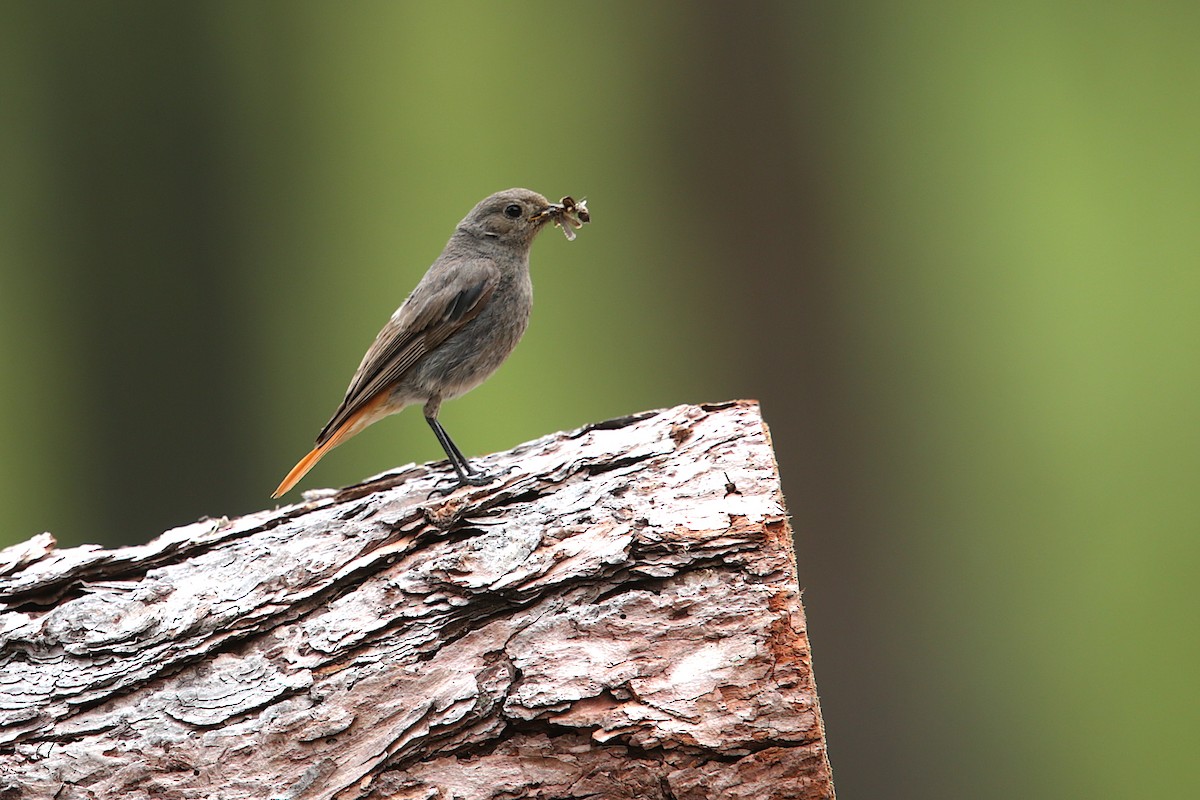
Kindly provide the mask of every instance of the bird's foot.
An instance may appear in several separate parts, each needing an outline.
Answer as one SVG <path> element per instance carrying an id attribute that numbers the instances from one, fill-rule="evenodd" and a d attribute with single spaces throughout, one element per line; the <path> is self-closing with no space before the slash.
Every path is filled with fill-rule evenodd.
<path id="1" fill-rule="evenodd" d="M 448 476 L 440 483 L 451 484 L 446 486 L 437 486 L 431 492 L 429 497 L 437 496 L 442 497 L 447 496 L 463 486 L 483 486 L 491 483 L 515 469 L 515 467 L 511 466 L 504 469 L 491 472 L 478 471 L 474 470 L 463 475 Z"/>

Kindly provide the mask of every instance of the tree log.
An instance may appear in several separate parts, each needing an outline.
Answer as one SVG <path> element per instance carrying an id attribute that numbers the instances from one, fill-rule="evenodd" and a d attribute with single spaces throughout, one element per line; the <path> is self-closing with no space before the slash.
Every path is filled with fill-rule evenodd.
<path id="1" fill-rule="evenodd" d="M 437 493 L 447 478 L 443 465 L 411 465 L 339 491 L 307 493 L 304 502 L 235 519 L 209 519 L 168 531 L 147 544 L 108 550 L 93 545 L 59 550 L 48 533 L 0 553 L 0 798 L 126 798 L 133 800 L 368 798 L 755 798 L 833 798 L 833 790 L 797 583 L 794 551 L 768 432 L 753 401 L 652 411 L 548 436 L 475 462 L 499 475 L 491 485 Z"/>

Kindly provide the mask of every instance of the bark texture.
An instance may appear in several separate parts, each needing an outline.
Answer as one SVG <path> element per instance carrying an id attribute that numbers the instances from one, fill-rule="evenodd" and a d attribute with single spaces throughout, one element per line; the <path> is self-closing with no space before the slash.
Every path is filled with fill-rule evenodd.
<path id="1" fill-rule="evenodd" d="M 205 520 L 167 532 L 146 545 L 107 550 L 92 545 L 59 551 L 48 533 L 0 553 L 0 798 L 175 800 L 198 798 L 390 798 L 479 800 L 505 798 L 833 798 L 833 791 L 799 595 L 792 543 L 767 430 L 752 401 L 649 412 L 546 437 L 477 462 L 488 470 L 511 470 L 490 485 L 430 496 L 446 475 L 439 466 L 410 466 L 338 492 L 312 493 L 303 503 L 232 519 Z"/>

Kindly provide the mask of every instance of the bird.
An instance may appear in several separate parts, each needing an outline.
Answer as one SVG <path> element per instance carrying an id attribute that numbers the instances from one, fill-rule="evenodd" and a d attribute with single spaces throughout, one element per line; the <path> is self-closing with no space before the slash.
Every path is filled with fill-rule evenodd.
<path id="1" fill-rule="evenodd" d="M 565 196 L 558 204 L 529 189 L 513 188 L 490 195 L 475 206 L 456 227 L 440 255 L 381 330 L 360 363 L 337 409 L 317 437 L 315 447 L 296 463 L 271 496 L 278 499 L 292 489 L 325 454 L 375 422 L 411 405 L 422 404 L 424 415 L 456 475 L 458 485 L 484 485 L 492 478 L 473 467 L 437 419 L 442 402 L 462 395 L 481 384 L 510 355 L 527 328 L 532 306 L 532 286 L 529 268 L 529 253 L 536 235 L 549 224 L 560 226 L 569 239 L 575 239 L 575 230 L 591 219 L 585 203 Z"/>

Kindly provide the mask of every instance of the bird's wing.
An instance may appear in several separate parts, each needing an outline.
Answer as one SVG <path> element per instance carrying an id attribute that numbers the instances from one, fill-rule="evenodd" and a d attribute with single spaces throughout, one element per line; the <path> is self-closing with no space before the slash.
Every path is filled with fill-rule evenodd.
<path id="1" fill-rule="evenodd" d="M 500 271 L 490 260 L 456 262 L 452 267 L 427 276 L 383 328 L 365 355 L 340 406 L 316 439 L 318 446 L 334 436 L 341 426 L 381 392 L 386 390 L 424 356 L 478 315 L 488 303 L 500 281 Z"/>

